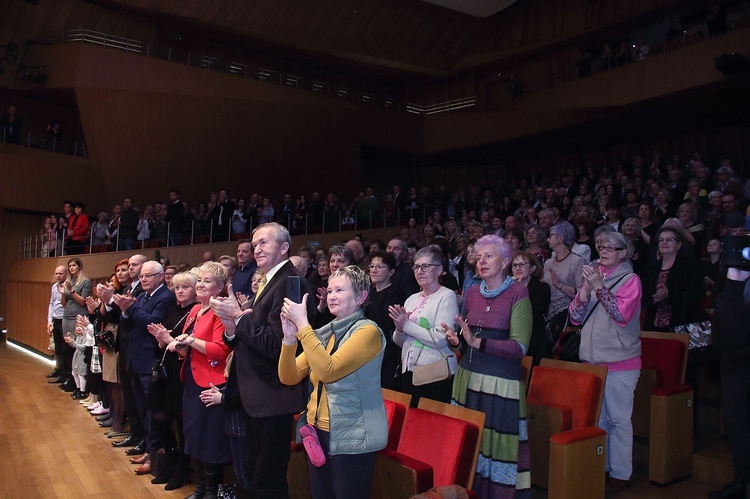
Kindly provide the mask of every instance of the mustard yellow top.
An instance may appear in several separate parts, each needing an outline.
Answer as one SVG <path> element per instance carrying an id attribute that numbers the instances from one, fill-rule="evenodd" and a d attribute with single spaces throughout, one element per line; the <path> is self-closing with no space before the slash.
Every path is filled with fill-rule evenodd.
<path id="1" fill-rule="evenodd" d="M 282 345 L 278 371 L 281 382 L 287 385 L 295 385 L 309 376 L 314 389 L 307 406 L 307 424 L 315 423 L 318 404 L 318 382 L 324 383 L 320 399 L 320 412 L 317 416 L 317 428 L 324 431 L 330 431 L 327 395 L 325 384 L 334 382 L 352 373 L 377 356 L 381 348 L 381 333 L 374 325 L 366 324 L 356 330 L 337 350 L 333 355 L 329 354 L 335 344 L 335 334 L 330 337 L 328 344 L 324 346 L 311 327 L 307 326 L 295 334 L 302 345 L 304 352 L 295 358 L 296 345 Z"/>

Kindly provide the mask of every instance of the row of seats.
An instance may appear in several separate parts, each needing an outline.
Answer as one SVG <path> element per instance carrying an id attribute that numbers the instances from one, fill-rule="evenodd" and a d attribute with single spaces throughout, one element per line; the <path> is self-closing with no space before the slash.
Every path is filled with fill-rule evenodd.
<path id="1" fill-rule="evenodd" d="M 549 499 L 604 498 L 606 433 L 597 427 L 607 375 L 607 367 L 543 359 L 540 365 L 531 370 L 531 357 L 523 361 L 527 393 L 526 399 L 531 457 L 532 485 L 547 488 Z M 409 409 L 411 395 L 383 389 L 389 429 L 388 445 L 377 454 L 371 498 L 408 498 L 436 487 L 456 484 L 471 491 L 480 447 L 485 417 L 483 413 L 422 398 L 418 407 Z M 666 484 L 688 476 L 692 468 L 693 388 L 684 384 L 689 342 L 688 335 L 666 333 L 642 332 L 642 371 L 635 393 L 633 423 L 635 436 L 648 441 L 649 480 L 659 484 Z M 303 446 L 293 443 L 288 476 L 292 497 L 309 498 L 309 483 Z"/>
<path id="2" fill-rule="evenodd" d="M 606 433 L 597 427 L 607 375 L 607 367 L 543 359 L 530 375 L 527 396 L 527 406 L 531 461 L 532 484 L 548 488 L 549 498 L 604 497 Z M 663 485 L 687 477 L 692 472 L 693 388 L 684 384 L 689 343 L 689 335 L 642 331 L 642 370 L 635 392 L 633 423 L 635 437 L 648 443 L 647 461 L 638 464 L 649 464 L 649 481 Z"/>

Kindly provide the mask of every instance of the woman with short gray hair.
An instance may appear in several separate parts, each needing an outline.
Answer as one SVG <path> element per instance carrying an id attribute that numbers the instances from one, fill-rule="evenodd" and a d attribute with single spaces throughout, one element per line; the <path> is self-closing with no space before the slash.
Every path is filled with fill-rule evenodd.
<path id="1" fill-rule="evenodd" d="M 583 284 L 583 277 L 582 270 L 585 263 L 583 258 L 572 252 L 571 248 L 575 240 L 575 229 L 568 221 L 560 221 L 550 229 L 548 240 L 549 245 L 553 252 L 553 256 L 545 262 L 543 281 L 549 285 L 551 290 L 550 305 L 547 312 L 547 319 L 550 324 L 554 340 L 556 341 L 565 325 L 568 317 L 568 307 L 576 294 Z"/>
<path id="2" fill-rule="evenodd" d="M 436 246 L 428 246 L 417 251 L 414 257 L 413 272 L 422 291 L 409 296 L 403 306 L 395 305 L 389 307 L 389 315 L 394 322 L 396 329 L 393 334 L 393 341 L 402 349 L 401 358 L 401 391 L 412 394 L 412 406 L 416 408 L 419 398 L 424 397 L 444 402 L 450 403 L 453 378 L 457 365 L 456 357 L 450 349 L 442 323 L 452 324 L 459 312 L 455 293 L 440 284 L 439 278 L 443 270 L 443 254 Z M 414 384 L 414 368 L 437 362 L 447 358 L 450 374 L 444 379 L 418 385 Z"/>

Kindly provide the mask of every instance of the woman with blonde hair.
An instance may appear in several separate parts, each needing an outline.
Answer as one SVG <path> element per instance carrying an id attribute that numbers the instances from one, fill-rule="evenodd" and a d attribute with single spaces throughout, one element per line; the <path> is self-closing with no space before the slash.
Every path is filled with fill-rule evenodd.
<path id="1" fill-rule="evenodd" d="M 277 373 L 283 384 L 294 385 L 309 378 L 313 388 L 305 412 L 299 420 L 298 431 L 302 438 L 311 438 L 316 434 L 327 462 L 308 466 L 312 499 L 369 497 L 376 452 L 386 446 L 388 435 L 388 429 L 380 382 L 380 372 L 386 341 L 377 324 L 365 318 L 363 308 L 368 298 L 371 284 L 366 272 L 355 266 L 346 266 L 334 272 L 329 280 L 326 299 L 328 309 L 335 317 L 334 321 L 314 331 L 308 322 L 306 300 L 312 298 L 305 294 L 300 304 L 285 298 L 281 316 L 284 335 Z M 302 353 L 295 357 L 299 342 L 302 346 Z"/>
<path id="2" fill-rule="evenodd" d="M 211 309 L 210 299 L 218 297 L 224 287 L 227 272 L 219 262 L 206 262 L 198 268 L 196 288 L 197 303 L 186 317 L 183 333 L 177 336 L 167 347 L 172 352 L 179 351 L 184 360 L 180 377 L 185 382 L 182 403 L 185 443 L 185 453 L 192 457 L 196 476 L 195 497 L 217 497 L 222 465 L 231 462 L 231 454 L 227 437 L 223 430 L 224 414 L 220 407 L 206 406 L 200 399 L 201 392 L 213 386 L 222 387 L 226 381 L 224 374 L 229 348 L 223 341 L 224 326 Z"/>

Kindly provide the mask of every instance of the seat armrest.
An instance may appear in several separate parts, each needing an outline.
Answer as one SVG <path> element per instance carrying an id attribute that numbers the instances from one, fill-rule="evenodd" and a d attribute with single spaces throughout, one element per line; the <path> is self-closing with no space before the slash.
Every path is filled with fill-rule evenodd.
<path id="1" fill-rule="evenodd" d="M 434 486 L 433 470 L 431 466 L 423 462 L 392 450 L 386 448 L 378 452 L 376 456 L 371 498 L 394 497 L 409 497 L 428 490 Z"/>

